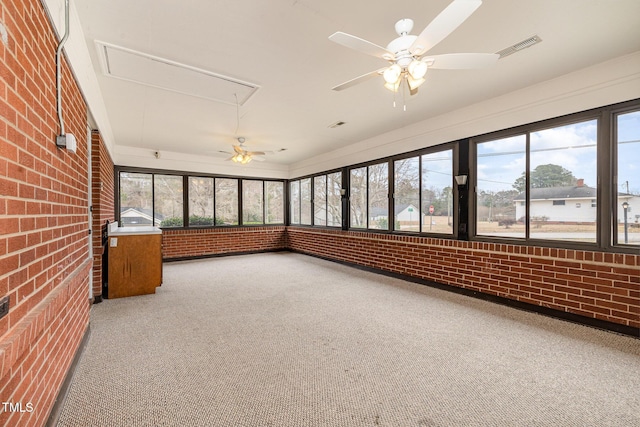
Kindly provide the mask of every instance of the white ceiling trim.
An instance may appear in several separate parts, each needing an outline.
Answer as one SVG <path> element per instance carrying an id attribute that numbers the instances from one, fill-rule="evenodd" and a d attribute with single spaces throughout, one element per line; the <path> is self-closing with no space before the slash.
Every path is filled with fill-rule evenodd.
<path id="1" fill-rule="evenodd" d="M 249 165 L 243 165 L 219 158 L 208 156 L 201 156 L 169 151 L 158 151 L 159 155 L 156 157 L 157 150 L 118 145 L 115 150 L 114 162 L 116 165 L 146 168 L 171 170 L 198 173 L 264 178 L 285 179 L 289 178 L 289 166 L 280 164 L 265 162 L 253 162 Z"/>

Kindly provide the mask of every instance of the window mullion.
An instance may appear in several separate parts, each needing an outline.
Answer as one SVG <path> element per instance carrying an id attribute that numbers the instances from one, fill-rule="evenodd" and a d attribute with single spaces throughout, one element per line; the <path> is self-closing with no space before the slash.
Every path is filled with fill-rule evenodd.
<path id="1" fill-rule="evenodd" d="M 530 238 L 530 195 L 531 191 L 530 172 L 530 132 L 527 132 L 525 138 L 525 239 L 527 242 Z"/>

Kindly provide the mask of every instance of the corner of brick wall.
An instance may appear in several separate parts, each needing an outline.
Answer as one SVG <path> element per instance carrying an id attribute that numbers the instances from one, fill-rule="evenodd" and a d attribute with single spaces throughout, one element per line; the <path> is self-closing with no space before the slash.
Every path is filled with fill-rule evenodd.
<path id="1" fill-rule="evenodd" d="M 92 226 L 93 264 L 93 297 L 102 296 L 102 272 L 103 266 L 102 258 L 104 251 L 102 244 L 102 230 L 107 221 L 111 222 L 115 221 L 114 194 L 115 177 L 114 176 L 114 164 L 108 151 L 98 131 L 93 131 L 91 137 L 92 148 L 91 153 L 92 171 L 91 192 L 92 190 L 93 222 Z"/>

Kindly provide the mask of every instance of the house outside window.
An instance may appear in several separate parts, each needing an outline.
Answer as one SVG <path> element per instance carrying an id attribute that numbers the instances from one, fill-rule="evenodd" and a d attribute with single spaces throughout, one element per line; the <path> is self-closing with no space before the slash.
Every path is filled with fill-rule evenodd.
<path id="1" fill-rule="evenodd" d="M 477 184 L 476 201 L 476 234 L 481 235 L 516 238 L 526 238 L 548 240 L 563 240 L 575 242 L 595 242 L 598 218 L 595 210 L 575 210 L 576 204 L 589 203 L 597 199 L 597 144 L 598 122 L 595 118 L 564 125 L 534 130 L 510 137 L 476 143 Z"/>

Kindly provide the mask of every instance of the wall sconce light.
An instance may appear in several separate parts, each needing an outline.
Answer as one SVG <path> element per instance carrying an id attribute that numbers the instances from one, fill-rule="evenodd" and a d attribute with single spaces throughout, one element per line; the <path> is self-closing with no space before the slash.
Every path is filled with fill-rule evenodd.
<path id="1" fill-rule="evenodd" d="M 466 185 L 468 176 L 466 175 L 457 175 L 456 177 L 455 175 L 455 180 L 458 186 L 464 186 Z"/>

